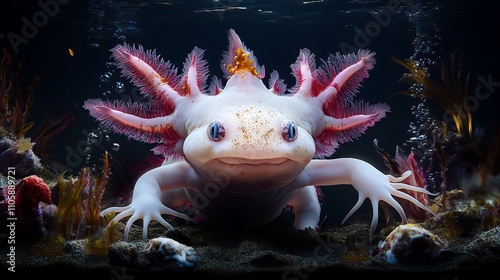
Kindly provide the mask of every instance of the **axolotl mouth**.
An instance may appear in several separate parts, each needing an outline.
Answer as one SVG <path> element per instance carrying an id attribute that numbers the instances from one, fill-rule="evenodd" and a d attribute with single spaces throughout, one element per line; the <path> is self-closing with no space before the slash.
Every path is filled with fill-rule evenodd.
<path id="1" fill-rule="evenodd" d="M 208 179 L 227 180 L 228 185 L 224 188 L 226 192 L 251 193 L 265 191 L 272 189 L 279 188 L 286 184 L 304 169 L 304 164 L 285 157 L 272 158 L 252 159 L 237 157 L 222 157 L 215 158 L 204 164 L 207 172 L 205 175 Z M 213 178 L 214 171 L 216 171 L 217 177 Z"/>
<path id="2" fill-rule="evenodd" d="M 235 157 L 222 157 L 224 158 L 219 158 L 217 159 L 223 163 L 223 164 L 232 165 L 236 165 L 243 166 L 248 165 L 249 167 L 254 166 L 277 166 L 286 163 L 287 161 L 292 162 L 294 162 L 293 161 L 287 158 L 279 158 L 257 159 L 251 159 Z"/>
<path id="3" fill-rule="evenodd" d="M 206 165 L 211 164 L 216 170 L 228 172 L 226 174 L 230 176 L 233 181 L 245 181 L 251 184 L 263 181 L 270 181 L 283 183 L 283 178 L 290 178 L 301 171 L 305 165 L 300 162 L 295 161 L 285 157 L 272 158 L 254 159 L 235 157 L 221 157 L 214 160 Z"/>

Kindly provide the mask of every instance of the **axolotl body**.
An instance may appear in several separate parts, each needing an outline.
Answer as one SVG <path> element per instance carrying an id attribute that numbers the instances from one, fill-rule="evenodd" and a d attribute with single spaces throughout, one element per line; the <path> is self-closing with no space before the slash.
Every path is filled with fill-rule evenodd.
<path id="1" fill-rule="evenodd" d="M 193 221 L 191 217 L 174 209 L 187 201 L 204 220 L 233 225 L 254 227 L 269 223 L 278 217 L 287 206 L 293 208 L 295 229 L 318 228 L 321 210 L 317 187 L 344 184 L 351 184 L 359 193 L 358 201 L 345 218 L 344 223 L 369 197 L 374 211 L 369 235 L 374 233 L 378 220 L 378 202 L 383 200 L 396 209 L 404 224 L 407 220 L 403 208 L 393 197 L 405 199 L 430 212 L 426 206 L 402 190 L 431 194 L 425 189 L 402 183 L 412 172 L 408 171 L 399 177 L 385 175 L 367 162 L 353 158 L 327 159 L 341 143 L 357 138 L 369 127 L 382 118 L 390 108 L 384 104 L 371 105 L 352 101 L 361 83 L 375 63 L 374 54 L 366 50 L 346 55 L 332 55 L 317 68 L 314 55 L 307 49 L 300 50 L 297 60 L 290 66 L 297 83 L 289 90 L 275 70 L 271 73 L 268 86 L 264 85 L 265 69 L 232 29 L 228 31 L 229 47 L 223 56 L 222 69 L 227 79 L 225 86 L 216 77 L 207 88 L 208 68 L 203 56 L 204 50 L 196 47 L 187 57 L 181 75 L 171 63 L 160 58 L 155 51 L 145 51 L 142 46 L 119 44 L 110 51 L 123 75 L 131 80 L 149 99 L 148 104 L 90 99 L 83 106 L 107 128 L 139 141 L 158 144 L 153 151 L 166 157 L 164 163 L 140 176 L 135 185 L 131 203 L 127 206 L 104 209 L 101 215 L 116 211 L 115 223 L 130 216 L 124 229 L 127 240 L 130 229 L 135 220 L 143 219 L 143 238 L 147 240 L 147 227 L 153 219 L 170 229 L 174 227 L 161 215 L 166 214 Z"/>

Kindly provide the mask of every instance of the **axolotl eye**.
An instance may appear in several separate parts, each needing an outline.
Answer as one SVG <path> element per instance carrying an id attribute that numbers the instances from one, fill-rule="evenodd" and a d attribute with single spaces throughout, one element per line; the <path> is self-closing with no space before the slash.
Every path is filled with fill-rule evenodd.
<path id="1" fill-rule="evenodd" d="M 281 130 L 282 128 L 282 135 L 283 139 L 289 142 L 292 142 L 297 139 L 298 134 L 298 130 L 297 126 L 294 121 L 288 120 L 284 120 L 282 123 Z"/>
<path id="2" fill-rule="evenodd" d="M 225 135 L 225 129 L 222 123 L 221 122 L 217 120 L 210 123 L 207 128 L 207 136 L 212 140 L 216 142 L 217 142 L 223 139 Z"/>

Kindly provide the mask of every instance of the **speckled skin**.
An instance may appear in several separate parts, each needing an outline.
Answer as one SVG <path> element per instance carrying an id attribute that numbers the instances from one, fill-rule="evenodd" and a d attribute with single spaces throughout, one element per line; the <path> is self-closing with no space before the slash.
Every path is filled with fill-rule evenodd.
<path id="1" fill-rule="evenodd" d="M 374 54 L 363 50 L 356 54 L 330 56 L 321 68 L 316 68 L 313 55 L 306 49 L 301 50 L 296 62 L 290 66 L 298 83 L 285 94 L 286 87 L 275 71 L 271 73 L 268 88 L 262 82 L 265 72 L 234 31 L 229 30 L 229 50 L 224 55 L 221 68 L 228 79 L 224 87 L 215 79 L 207 91 L 205 85 L 208 73 L 202 50 L 195 47 L 184 64 L 182 76 L 169 63 L 159 59 L 153 51 L 144 51 L 141 46 L 118 45 L 111 51 L 124 76 L 130 78 L 152 101 L 147 104 L 133 104 L 96 100 L 86 100 L 84 107 L 106 126 L 116 132 L 125 134 L 136 140 L 161 144 L 154 150 L 166 157 L 164 164 L 147 172 L 137 180 L 130 205 L 105 209 L 102 213 L 119 212 L 114 221 L 118 221 L 130 216 L 124 231 L 127 239 L 133 221 L 143 219 L 143 238 L 147 239 L 147 226 L 154 219 L 169 229 L 173 226 L 160 215 L 166 214 L 190 220 L 191 218 L 174 210 L 176 206 L 186 202 L 192 205 L 198 214 L 206 220 L 246 226 L 259 226 L 273 221 L 287 205 L 293 207 L 295 216 L 294 226 L 298 229 L 318 228 L 320 209 L 316 187 L 350 184 L 359 192 L 359 199 L 344 221 L 359 208 L 367 197 L 371 200 L 374 213 L 370 233 L 375 230 L 378 214 L 378 201 L 383 200 L 395 208 L 406 224 L 405 212 L 393 196 L 405 199 L 428 211 L 426 207 L 400 189 L 429 193 L 424 189 L 401 183 L 411 172 L 407 172 L 398 178 L 383 174 L 367 162 L 352 158 L 326 159 L 340 143 L 352 140 L 385 115 L 389 109 L 385 104 L 370 105 L 352 100 L 363 78 L 368 77 L 368 72 L 374 65 Z"/>

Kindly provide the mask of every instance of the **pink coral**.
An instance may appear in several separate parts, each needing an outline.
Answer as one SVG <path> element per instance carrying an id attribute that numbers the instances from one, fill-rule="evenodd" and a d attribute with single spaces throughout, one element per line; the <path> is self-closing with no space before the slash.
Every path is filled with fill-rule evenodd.
<path id="1" fill-rule="evenodd" d="M 408 155 L 398 146 L 396 146 L 396 150 L 394 158 L 393 158 L 386 152 L 378 146 L 378 140 L 374 140 L 374 145 L 376 150 L 382 157 L 392 176 L 401 176 L 402 171 L 409 170 L 412 172 L 410 176 L 403 181 L 403 183 L 418 187 L 423 189 L 427 189 L 427 183 L 424 171 L 422 169 L 418 164 L 413 151 Z M 408 216 L 418 221 L 424 221 L 429 217 L 427 211 L 403 199 L 395 198 L 401 205 L 404 209 Z M 411 190 L 403 190 L 427 207 L 428 204 L 428 194 Z"/>
<path id="2" fill-rule="evenodd" d="M 412 175 L 407 178 L 404 182 L 410 185 L 417 186 L 426 189 L 426 185 L 427 186 L 424 173 L 421 167 L 418 165 L 413 152 L 410 152 L 409 156 L 407 156 L 403 153 L 398 146 L 396 153 L 395 159 L 399 166 L 400 170 L 412 170 Z M 426 211 L 410 203 L 406 203 L 402 200 L 401 203 L 405 203 L 405 209 L 409 215 L 419 221 L 424 221 L 428 217 Z M 407 190 L 406 192 L 413 196 L 420 202 L 424 205 L 428 205 L 428 196 L 424 193 Z"/>

